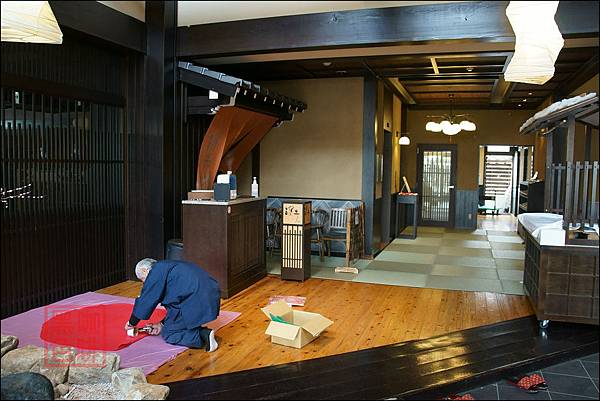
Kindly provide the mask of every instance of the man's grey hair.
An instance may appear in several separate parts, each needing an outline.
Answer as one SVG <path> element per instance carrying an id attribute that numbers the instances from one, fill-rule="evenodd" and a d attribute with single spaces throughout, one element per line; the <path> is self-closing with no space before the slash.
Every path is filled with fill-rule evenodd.
<path id="1" fill-rule="evenodd" d="M 149 258 L 144 258 L 137 263 L 135 270 L 136 275 L 140 280 L 142 276 L 143 275 L 151 270 L 153 265 L 157 262 L 155 259 Z"/>

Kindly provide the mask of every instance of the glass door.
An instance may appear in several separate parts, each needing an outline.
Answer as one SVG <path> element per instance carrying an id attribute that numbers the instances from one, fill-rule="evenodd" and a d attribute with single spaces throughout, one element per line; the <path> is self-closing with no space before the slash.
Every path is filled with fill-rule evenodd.
<path id="1" fill-rule="evenodd" d="M 455 173 L 456 169 L 455 163 L 456 147 L 451 145 L 420 145 L 418 159 L 419 200 L 420 206 L 420 225 L 441 226 L 454 227 L 454 199 L 455 195 L 454 191 L 456 175 Z"/>

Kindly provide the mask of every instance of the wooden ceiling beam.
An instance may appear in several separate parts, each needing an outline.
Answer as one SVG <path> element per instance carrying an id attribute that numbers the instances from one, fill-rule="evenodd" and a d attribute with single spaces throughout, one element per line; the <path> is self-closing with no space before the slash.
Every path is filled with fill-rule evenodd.
<path id="1" fill-rule="evenodd" d="M 385 78 L 384 81 L 388 82 L 388 84 L 392 86 L 401 96 L 403 104 L 413 105 L 417 104 L 414 98 L 411 94 L 402 84 L 397 78 Z"/>
<path id="2" fill-rule="evenodd" d="M 444 73 L 439 75 L 431 74 L 410 74 L 402 75 L 394 74 L 396 77 L 402 80 L 421 80 L 429 78 L 436 78 L 441 80 L 445 79 L 462 78 L 495 78 L 499 76 L 500 72 L 483 72 L 479 73 L 473 72 L 461 72 L 459 73 Z"/>
<path id="3" fill-rule="evenodd" d="M 482 1 L 433 4 L 375 9 L 364 9 L 244 20 L 180 27 L 177 33 L 178 57 L 203 57 L 328 49 L 404 44 L 433 41 L 439 42 L 459 40 L 509 42 L 514 41 L 514 34 L 505 13 L 507 3 L 503 1 Z M 598 2 L 569 1 L 559 3 L 555 18 L 563 37 L 598 35 Z"/>
<path id="4" fill-rule="evenodd" d="M 495 82 L 490 96 L 490 103 L 495 104 L 502 104 L 506 102 L 510 96 L 516 84 L 515 82 L 507 82 L 504 78 L 504 74 L 509 64 L 512 59 L 513 53 L 507 57 L 502 71 L 502 75 L 498 77 Z"/>
<path id="5" fill-rule="evenodd" d="M 598 74 L 599 66 L 599 57 L 597 52 L 576 71 L 571 76 L 558 86 L 555 92 L 559 97 L 566 97 L 580 86 Z"/>
<path id="6" fill-rule="evenodd" d="M 49 3 L 60 27 L 65 28 L 109 42 L 116 45 L 142 53 L 146 53 L 146 27 L 145 23 L 111 8 L 96 1 L 50 1 Z"/>
<path id="7" fill-rule="evenodd" d="M 426 79 L 424 80 L 412 80 L 404 85 L 409 88 L 421 86 L 442 86 L 456 84 L 462 84 L 466 85 L 473 84 L 482 84 L 493 85 L 495 78 L 485 78 L 485 79 L 474 77 L 476 78 L 447 79 L 439 80 Z"/>
<path id="8" fill-rule="evenodd" d="M 435 57 L 431 57 L 430 59 L 431 65 L 435 74 L 438 75 L 440 74 L 439 70 Z"/>

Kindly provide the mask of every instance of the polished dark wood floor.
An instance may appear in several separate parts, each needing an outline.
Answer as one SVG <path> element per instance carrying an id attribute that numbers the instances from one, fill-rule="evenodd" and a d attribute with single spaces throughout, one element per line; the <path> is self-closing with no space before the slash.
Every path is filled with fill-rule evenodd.
<path id="1" fill-rule="evenodd" d="M 222 302 L 222 310 L 242 312 L 240 318 L 218 331 L 219 350 L 209 354 L 202 350 L 189 349 L 148 376 L 148 382 L 157 384 L 246 370 L 328 356 L 420 339 L 424 339 L 461 330 L 531 315 L 533 312 L 526 297 L 492 293 L 442 290 L 335 281 L 312 278 L 303 283 L 299 282 L 283 281 L 275 277 L 267 277 L 241 293 Z M 269 322 L 261 310 L 272 295 L 295 295 L 307 297 L 306 307 L 297 309 L 323 314 L 335 323 L 315 341 L 300 349 L 273 345 L 265 331 Z M 141 286 L 140 282 L 126 282 L 100 291 L 104 293 L 132 297 L 139 296 Z"/>
<path id="2" fill-rule="evenodd" d="M 579 356 L 598 351 L 598 331 L 596 326 L 553 323 L 545 330 L 540 330 L 534 317 L 525 317 L 504 322 L 424 339 L 332 356 L 228 374 L 169 383 L 171 390 L 170 399 L 379 399 L 391 397 L 402 399 L 433 399 L 465 387 L 485 384 L 514 373 L 536 369 Z"/>

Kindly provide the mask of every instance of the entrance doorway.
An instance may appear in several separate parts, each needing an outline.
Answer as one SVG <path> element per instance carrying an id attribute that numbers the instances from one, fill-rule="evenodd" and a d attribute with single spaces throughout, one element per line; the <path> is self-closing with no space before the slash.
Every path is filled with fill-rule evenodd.
<path id="1" fill-rule="evenodd" d="M 487 211 L 492 210 L 494 214 L 503 213 L 509 213 L 518 214 L 519 183 L 530 179 L 533 174 L 533 146 L 487 145 L 481 145 L 479 160 L 479 201 L 480 211 Z"/>
<path id="2" fill-rule="evenodd" d="M 419 225 L 453 227 L 454 223 L 455 207 L 456 163 L 456 145 L 418 145 L 417 176 L 419 188 Z"/>

